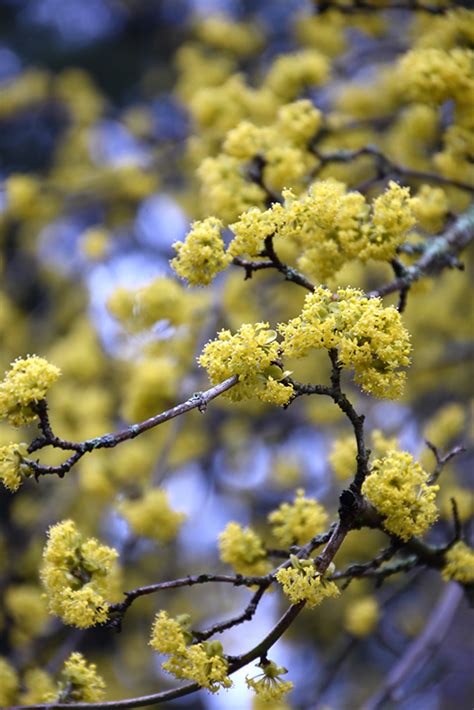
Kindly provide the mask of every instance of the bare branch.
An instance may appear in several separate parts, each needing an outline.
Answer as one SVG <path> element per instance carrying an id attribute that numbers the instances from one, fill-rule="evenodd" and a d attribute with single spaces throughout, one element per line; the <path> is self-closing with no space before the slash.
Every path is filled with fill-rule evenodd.
<path id="1" fill-rule="evenodd" d="M 113 448 L 121 443 L 135 438 L 145 432 L 161 424 L 196 408 L 204 414 L 208 403 L 237 384 L 239 376 L 235 375 L 218 384 L 204 391 L 195 393 L 185 401 L 166 411 L 115 433 L 110 433 L 80 442 L 71 442 L 63 440 L 53 434 L 47 419 L 47 410 L 46 403 L 41 402 L 36 406 L 40 417 L 40 426 L 43 436 L 33 441 L 29 448 L 30 454 L 47 446 L 67 450 L 72 450 L 76 452 L 59 466 L 43 466 L 36 461 L 25 459 L 26 463 L 32 468 L 36 477 L 41 475 L 52 474 L 63 476 L 85 454 L 101 448 Z"/>
<path id="2" fill-rule="evenodd" d="M 474 186 L 467 183 L 430 172 L 417 170 L 401 165 L 391 160 L 381 151 L 375 146 L 370 145 L 354 150 L 346 150 L 336 151 L 332 153 L 321 153 L 313 146 L 312 151 L 318 159 L 320 163 L 316 170 L 315 175 L 324 165 L 334 162 L 349 162 L 363 156 L 369 156 L 375 159 L 376 175 L 370 179 L 376 182 L 384 179 L 390 176 L 424 181 L 454 187 L 474 194 Z"/>

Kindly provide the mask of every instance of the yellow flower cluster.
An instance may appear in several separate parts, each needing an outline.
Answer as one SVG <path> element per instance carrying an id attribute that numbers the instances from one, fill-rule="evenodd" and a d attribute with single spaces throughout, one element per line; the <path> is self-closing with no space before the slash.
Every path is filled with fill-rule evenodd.
<path id="1" fill-rule="evenodd" d="M 375 460 L 370 473 L 363 483 L 362 491 L 374 506 L 384 517 L 384 525 L 387 530 L 404 540 L 408 540 L 411 536 L 424 534 L 436 520 L 438 516 L 435 500 L 439 486 L 428 484 L 429 476 L 407 451 L 389 451 L 385 457 Z"/>
<path id="2" fill-rule="evenodd" d="M 294 504 L 283 502 L 279 508 L 269 514 L 268 519 L 273 528 L 273 534 L 283 547 L 288 547 L 294 544 L 303 545 L 319 533 L 324 531 L 328 521 L 328 515 L 324 508 L 317 500 L 304 497 L 304 489 L 297 489 Z"/>
<path id="3" fill-rule="evenodd" d="M 5 374 L 4 380 L 0 384 L 0 416 L 7 419 L 15 426 L 26 424 L 34 420 L 36 416 L 31 406 L 45 398 L 47 391 L 60 375 L 60 370 L 42 358 L 35 356 L 25 358 L 19 358 L 12 363 L 11 367 Z"/>
<path id="4" fill-rule="evenodd" d="M 23 457 L 27 456 L 27 445 L 24 443 L 11 443 L 0 447 L 0 479 L 5 487 L 12 492 L 16 491 L 22 483 L 24 476 L 32 471 L 23 461 Z"/>
<path id="5" fill-rule="evenodd" d="M 292 681 L 284 681 L 280 677 L 288 672 L 286 668 L 279 666 L 272 661 L 267 661 L 259 664 L 263 672 L 252 678 L 246 677 L 246 682 L 248 687 L 254 690 L 259 700 L 264 703 L 269 703 L 278 701 L 294 687 Z"/>
<path id="6" fill-rule="evenodd" d="M 375 199 L 371 210 L 363 195 L 355 191 L 347 192 L 344 184 L 332 179 L 315 183 L 310 189 L 307 195 L 299 200 L 286 196 L 295 220 L 296 232 L 304 251 L 299 260 L 300 267 L 309 274 L 323 280 L 335 274 L 346 262 L 356 259 L 363 261 L 374 260 L 389 260 L 395 256 L 397 246 L 402 242 L 408 229 L 412 227 L 415 221 L 410 208 L 409 190 L 391 182 L 386 192 Z"/>
<path id="7" fill-rule="evenodd" d="M 268 570 L 267 555 L 260 537 L 250 528 L 244 528 L 236 522 L 230 522 L 219 536 L 219 545 L 220 557 L 223 562 L 231 565 L 238 574 L 257 576 L 266 574 Z"/>
<path id="8" fill-rule="evenodd" d="M 187 42 L 177 48 L 175 55 L 174 62 L 178 75 L 174 91 L 181 101 L 188 103 L 202 88 L 222 86 L 236 68 L 237 64 L 234 58 L 227 54 L 209 52 L 208 48 L 193 42 Z"/>
<path id="9" fill-rule="evenodd" d="M 418 222 L 422 228 L 431 233 L 436 233 L 443 227 L 449 207 L 448 200 L 445 191 L 441 188 L 436 188 L 429 185 L 422 185 L 418 192 L 411 202 L 413 211 Z"/>
<path id="10" fill-rule="evenodd" d="M 266 197 L 265 191 L 250 177 L 251 160 L 257 156 L 261 162 L 262 181 L 266 188 L 279 193 L 286 186 L 300 190 L 304 187 L 308 176 L 317 163 L 317 159 L 308 149 L 308 143 L 317 133 L 322 124 L 322 115 L 309 100 L 304 99 L 280 107 L 274 122 L 262 128 L 247 120 L 243 120 L 227 133 L 220 154 L 203 162 L 198 172 L 201 182 L 203 202 L 209 210 L 228 222 L 250 209 L 257 210 L 263 208 Z"/>
<path id="11" fill-rule="evenodd" d="M 322 286 L 306 297 L 301 315 L 278 327 L 283 339 L 281 347 L 284 355 L 300 358 L 308 354 L 311 349 L 337 348 L 339 362 L 344 369 L 354 369 L 356 382 L 367 392 L 379 397 L 397 398 L 401 394 L 406 374 L 399 369 L 409 364 L 410 344 L 409 336 L 403 325 L 400 315 L 394 307 L 384 308 L 380 298 L 369 299 L 361 291 L 354 289 L 339 289 L 335 294 Z"/>
<path id="12" fill-rule="evenodd" d="M 161 610 L 156 616 L 153 624 L 151 638 L 149 643 L 156 651 L 171 656 L 162 664 L 162 668 L 178 678 L 191 680 L 206 688 L 212 693 L 218 692 L 221 687 L 228 688 L 233 684 L 228 677 L 228 663 L 224 656 L 221 642 L 215 641 L 188 645 L 192 639 L 191 634 L 187 631 L 190 620 L 188 615 L 183 615 L 174 619 L 169 617 L 166 611 Z"/>
<path id="13" fill-rule="evenodd" d="M 177 252 L 177 256 L 171 261 L 171 265 L 177 274 L 192 286 L 200 286 L 209 284 L 216 275 L 227 267 L 230 258 L 225 252 L 225 247 L 221 234 L 222 222 L 214 217 L 209 217 L 202 221 L 193 222 L 191 230 L 186 237 L 185 242 L 177 242 L 172 245 Z"/>
<path id="14" fill-rule="evenodd" d="M 233 256 L 258 256 L 263 250 L 265 237 L 273 235 L 297 244 L 302 253 L 297 263 L 306 273 L 324 281 L 338 272 L 346 262 L 356 259 L 366 262 L 370 259 L 385 261 L 394 257 L 398 246 L 404 239 L 407 232 L 415 223 L 409 189 L 400 187 L 397 183 L 391 181 L 386 192 L 376 198 L 371 207 L 362 194 L 355 191 L 347 192 L 345 184 L 333 179 L 315 182 L 306 193 L 298 197 L 290 190 L 284 190 L 285 205 L 275 204 L 265 211 L 254 208 L 243 214 L 231 227 L 235 236 L 229 247 L 229 253 Z"/>
<path id="15" fill-rule="evenodd" d="M 232 682 L 228 676 L 228 663 L 224 656 L 221 643 L 216 641 L 195 644 L 187 647 L 184 653 L 173 655 L 162 665 L 163 669 L 174 675 L 177 679 L 185 679 L 193 681 L 206 688 L 212 693 L 216 693 L 222 688 L 231 688 Z"/>
<path id="16" fill-rule="evenodd" d="M 101 676 L 97 674 L 95 664 L 88 664 L 86 660 L 82 654 L 78 652 L 73 652 L 65 662 L 64 667 L 61 673 L 61 679 L 59 683 L 59 693 L 56 697 L 47 699 L 54 702 L 59 699 L 63 702 L 98 702 L 103 699 L 105 692 L 105 683 Z"/>
<path id="17" fill-rule="evenodd" d="M 106 598 L 111 592 L 115 574 L 114 563 L 118 555 L 117 550 L 101 544 L 94 538 L 84 539 L 72 520 L 67 520 L 50 527 L 48 535 L 48 541 L 44 550 L 41 577 L 47 595 L 50 612 L 57 615 L 67 624 L 83 629 L 106 621 L 108 612 Z"/>
<path id="18" fill-rule="evenodd" d="M 276 574 L 277 581 L 282 585 L 284 593 L 288 597 L 292 604 L 296 604 L 302 601 L 306 603 L 309 608 L 317 607 L 326 597 L 337 597 L 340 593 L 339 589 L 335 583 L 325 578 L 317 572 L 313 562 L 309 560 L 299 560 L 293 557 L 293 565 L 287 568 L 280 569 Z"/>
<path id="19" fill-rule="evenodd" d="M 147 491 L 140 498 L 120 501 L 117 508 L 127 521 L 135 534 L 147 537 L 162 543 L 168 543 L 176 537 L 183 522 L 186 518 L 185 514 L 176 512 L 170 507 L 167 494 L 165 490 L 155 488 Z"/>
<path id="20" fill-rule="evenodd" d="M 379 620 L 380 612 L 378 603 L 375 597 L 371 596 L 365 596 L 351 602 L 345 612 L 345 627 L 349 633 L 357 637 L 365 637 L 371 634 Z"/>
<path id="21" fill-rule="evenodd" d="M 187 644 L 191 643 L 192 635 L 187 631 L 190 621 L 189 615 L 182 615 L 176 618 L 171 618 L 165 610 L 161 610 L 156 616 L 152 627 L 152 631 L 149 645 L 155 650 L 160 653 L 168 655 L 185 653 Z"/>
<path id="22" fill-rule="evenodd" d="M 293 393 L 293 388 L 278 381 L 284 378 L 285 374 L 277 364 L 280 348 L 275 331 L 269 329 L 269 323 L 256 323 L 255 325 L 245 324 L 233 335 L 227 330 L 220 331 L 218 338 L 206 344 L 199 359 L 199 364 L 207 370 L 212 383 L 216 384 L 234 375 L 239 375 L 239 382 L 224 395 L 235 401 L 255 397 L 263 401 L 279 405 L 285 405 Z"/>
<path id="23" fill-rule="evenodd" d="M 474 90 L 474 75 L 472 70 L 474 55 L 473 50 L 456 47 L 448 51 L 436 48 L 415 49 L 406 53 L 399 62 L 399 77 L 400 85 L 409 96 L 411 100 L 429 104 L 440 104 L 449 99 L 454 99 L 462 103 L 468 101 Z"/>
<path id="24" fill-rule="evenodd" d="M 232 257 L 239 256 L 243 256 L 258 257 L 264 248 L 264 243 L 266 238 L 278 233 L 280 229 L 284 228 L 288 215 L 284 207 L 278 203 L 274 203 L 270 209 L 263 211 L 256 208 L 249 210 L 241 215 L 238 221 L 229 226 L 235 236 L 229 246 L 229 253 Z"/>
<path id="25" fill-rule="evenodd" d="M 470 584 L 474 583 L 474 550 L 460 540 L 448 550 L 445 556 L 445 565 L 442 570 L 442 575 L 445 580 L 455 580 L 461 583 Z"/>

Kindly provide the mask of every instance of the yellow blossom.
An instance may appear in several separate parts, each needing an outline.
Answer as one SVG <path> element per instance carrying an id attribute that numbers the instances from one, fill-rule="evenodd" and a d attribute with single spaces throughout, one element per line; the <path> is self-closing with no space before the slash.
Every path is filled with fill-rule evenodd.
<path id="1" fill-rule="evenodd" d="M 266 661 L 259 664 L 263 672 L 252 678 L 246 677 L 246 682 L 248 687 L 253 689 L 261 702 L 268 703 L 273 703 L 279 700 L 293 688 L 293 683 L 290 681 L 284 681 L 280 677 L 288 672 L 286 668 L 277 665 L 272 661 Z"/>
<path id="2" fill-rule="evenodd" d="M 267 149 L 274 135 L 266 129 L 257 126 L 249 121 L 242 121 L 234 128 L 228 132 L 222 147 L 224 152 L 229 155 L 241 160 L 250 160 L 263 150 Z"/>
<path id="3" fill-rule="evenodd" d="M 179 655 L 185 653 L 187 644 L 192 640 L 191 634 L 186 630 L 189 623 L 189 617 L 184 615 L 175 619 L 170 617 L 165 610 L 161 610 L 156 616 L 152 628 L 151 638 L 149 644 L 153 649 L 163 654 L 175 654 Z"/>
<path id="4" fill-rule="evenodd" d="M 26 359 L 19 358 L 13 362 L 10 369 L 5 374 L 4 380 L 0 384 L 0 416 L 6 418 L 15 426 L 28 423 L 34 420 L 37 415 L 32 409 L 33 405 L 45 398 L 47 391 L 60 375 L 60 370 L 39 356 L 28 356 Z"/>
<path id="5" fill-rule="evenodd" d="M 263 211 L 256 209 L 252 209 L 242 214 L 237 222 L 230 225 L 234 238 L 229 246 L 229 254 L 232 256 L 248 256 L 255 257 L 260 255 L 265 245 L 265 239 L 275 234 L 278 230 L 285 218 L 283 206 L 275 202 L 270 209 Z"/>
<path id="6" fill-rule="evenodd" d="M 277 581 L 282 585 L 284 593 L 288 597 L 292 604 L 297 604 L 303 600 L 309 608 L 317 607 L 326 597 L 337 597 L 340 593 L 339 589 L 335 583 L 324 578 L 316 569 L 313 562 L 308 560 L 298 560 L 297 566 L 292 566 L 278 570 L 276 577 Z"/>
<path id="7" fill-rule="evenodd" d="M 278 132 L 281 136 L 286 138 L 296 145 L 300 145 L 305 146 L 311 139 L 315 137 L 322 124 L 322 113 L 307 99 L 302 99 L 283 106 L 278 110 L 276 127 Z"/>
<path id="8" fill-rule="evenodd" d="M 263 249 L 266 238 L 275 235 L 285 241 L 297 244 L 300 252 L 298 265 L 304 272 L 321 280 L 334 275 L 348 262 L 357 259 L 365 262 L 371 259 L 382 261 L 389 260 L 395 256 L 397 247 L 403 242 L 408 231 L 415 222 L 409 190 L 392 181 L 385 192 L 369 204 L 361 193 L 348 190 L 343 183 L 333 179 L 327 179 L 314 182 L 306 192 L 298 196 L 290 189 L 283 189 L 284 204 L 275 203 L 268 209 L 262 212 L 260 202 L 243 212 L 231 228 L 235 236 L 229 247 L 229 253 L 233 256 L 259 256 Z M 287 145 L 281 139 L 279 130 L 277 144 L 264 153 L 265 165 L 263 173 L 264 181 L 274 189 L 279 190 L 308 175 L 313 164 L 311 156 L 291 143 Z M 285 107 L 291 117 L 292 104 Z"/>
<path id="9" fill-rule="evenodd" d="M 445 564 L 442 570 L 442 576 L 446 581 L 452 579 L 461 583 L 468 584 L 474 583 L 474 550 L 467 545 L 463 541 L 459 541 L 446 552 L 445 559 Z"/>
<path id="10" fill-rule="evenodd" d="M 118 555 L 117 551 L 100 543 L 94 538 L 84 539 L 72 520 L 67 520 L 51 527 L 48 535 L 49 539 L 44 550 L 41 577 L 47 595 L 50 612 L 60 616 L 66 624 L 84 628 L 103 622 L 107 619 L 107 606 L 106 597 L 112 593 L 112 585 L 114 581 L 114 563 Z"/>
<path id="11" fill-rule="evenodd" d="M 262 208 L 265 202 L 266 196 L 265 190 L 259 185 L 247 178 L 242 168 L 242 159 L 223 153 L 215 157 L 208 157 L 202 161 L 197 172 L 200 182 L 200 190 L 202 202 L 206 210 L 214 214 L 226 223 L 232 222 L 241 214 L 250 209 L 257 207 Z M 218 248 L 222 250 L 220 243 Z"/>
<path id="12" fill-rule="evenodd" d="M 328 515 L 323 507 L 317 500 L 304 497 L 304 490 L 298 488 L 294 503 L 290 504 L 286 502 L 282 503 L 279 508 L 269 514 L 268 519 L 273 528 L 273 534 L 282 546 L 288 547 L 294 544 L 303 545 L 308 542 L 316 535 L 324 531 L 328 521 Z"/>
<path id="13" fill-rule="evenodd" d="M 409 188 L 399 186 L 396 182 L 391 181 L 387 190 L 374 200 L 372 207 L 372 232 L 369 237 L 369 242 L 364 251 L 364 258 L 369 258 L 381 260 L 389 260 L 395 256 L 397 247 L 402 241 L 408 231 L 416 222 L 412 209 L 413 202 L 410 196 Z"/>
<path id="14" fill-rule="evenodd" d="M 399 65 L 399 76 L 400 84 L 412 100 L 428 103 L 440 104 L 451 98 L 461 101 L 466 101 L 468 96 L 472 95 L 474 79 L 472 69 L 474 52 L 469 49 L 457 47 L 448 51 L 436 48 L 415 49 L 408 52 L 401 59 Z"/>
<path id="15" fill-rule="evenodd" d="M 185 652 L 170 656 L 169 660 L 163 663 L 163 669 L 172 674 L 177 678 L 191 680 L 206 688 L 212 693 L 218 692 L 220 688 L 231 688 L 232 682 L 228 676 L 228 663 L 223 654 L 222 645 L 217 641 L 194 644 L 186 648 Z"/>
<path id="16" fill-rule="evenodd" d="M 269 323 L 243 324 L 235 335 L 226 330 L 220 332 L 217 339 L 209 342 L 204 348 L 199 360 L 200 365 L 206 368 L 212 383 L 216 384 L 234 375 L 239 375 L 239 383 L 224 394 L 229 398 L 236 401 L 248 398 L 256 397 L 262 400 L 280 405 L 285 405 L 293 394 L 293 388 L 279 381 L 286 375 L 276 362 L 279 357 L 280 346 L 276 339 L 276 332 L 269 329 Z"/>
<path id="17" fill-rule="evenodd" d="M 222 222 L 214 217 L 209 217 L 202 221 L 194 222 L 184 242 L 176 242 L 173 246 L 177 252 L 177 256 L 172 260 L 171 264 L 177 274 L 191 285 L 208 285 L 218 273 L 226 268 L 230 260 L 226 254 L 223 240 L 221 236 Z"/>
<path id="18" fill-rule="evenodd" d="M 235 522 L 231 522 L 219 536 L 219 543 L 220 557 L 223 562 L 231 565 L 238 574 L 257 576 L 264 575 L 268 570 L 267 555 L 262 542 L 258 535 L 250 528 L 244 528 Z"/>
<path id="19" fill-rule="evenodd" d="M 23 462 L 23 458 L 27 455 L 27 445 L 24 443 L 11 443 L 0 447 L 0 479 L 6 488 L 12 492 L 17 491 L 22 482 L 24 477 L 32 470 Z"/>
<path id="20" fill-rule="evenodd" d="M 19 219 L 28 219 L 38 211 L 38 204 L 41 199 L 40 192 L 41 189 L 39 179 L 30 175 L 15 174 L 10 176 L 6 182 L 7 209 L 12 216 Z"/>
<path id="21" fill-rule="evenodd" d="M 387 530 L 404 540 L 408 540 L 411 536 L 424 534 L 436 520 L 438 516 L 435 500 L 439 486 L 428 484 L 429 476 L 407 451 L 389 451 L 385 457 L 374 461 L 369 475 L 363 483 L 362 491 L 374 506 L 384 517 L 384 525 Z"/>
<path id="22" fill-rule="evenodd" d="M 82 653 L 73 652 L 65 662 L 64 667 L 61 673 L 61 679 L 59 685 L 59 694 L 54 698 L 48 698 L 51 702 L 59 699 L 63 702 L 98 702 L 103 699 L 105 692 L 105 684 L 101 676 L 97 674 L 95 664 L 88 664 Z"/>
<path id="23" fill-rule="evenodd" d="M 355 289 L 340 289 L 334 294 L 322 286 L 306 297 L 301 315 L 278 327 L 283 336 L 282 351 L 286 356 L 302 358 L 312 349 L 337 348 L 339 362 L 344 369 L 354 369 L 356 382 L 367 392 L 376 396 L 394 398 L 400 396 L 406 374 L 399 369 L 409 364 L 410 345 L 409 336 L 403 325 L 400 315 L 394 307 L 384 308 L 380 299 L 366 297 L 362 292 Z"/>

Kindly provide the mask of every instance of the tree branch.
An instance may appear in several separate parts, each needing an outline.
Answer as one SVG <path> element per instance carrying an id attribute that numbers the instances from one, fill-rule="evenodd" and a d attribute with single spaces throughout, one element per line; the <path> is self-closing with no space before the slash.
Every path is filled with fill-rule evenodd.
<path id="1" fill-rule="evenodd" d="M 237 384 L 239 376 L 235 375 L 218 384 L 204 391 L 195 393 L 185 401 L 166 411 L 115 433 L 110 433 L 80 442 L 74 442 L 66 441 L 54 435 L 49 425 L 46 402 L 40 402 L 37 406 L 37 411 L 40 418 L 40 426 L 43 436 L 33 441 L 28 450 L 30 454 L 47 446 L 67 450 L 72 450 L 76 452 L 59 466 L 43 466 L 37 461 L 25 459 L 26 463 L 32 468 L 36 477 L 41 475 L 52 474 L 63 476 L 85 454 L 101 448 L 113 448 L 121 443 L 135 438 L 145 432 L 161 424 L 196 408 L 204 414 L 208 403 Z"/>
<path id="2" fill-rule="evenodd" d="M 403 166 L 391 160 L 381 151 L 375 146 L 370 145 L 354 150 L 346 150 L 336 151 L 332 153 L 322 153 L 312 146 L 312 152 L 318 159 L 320 163 L 316 170 L 315 175 L 324 166 L 332 162 L 349 162 L 363 156 L 369 156 L 375 159 L 376 173 L 375 177 L 371 179 L 371 182 L 381 180 L 391 175 L 395 177 L 397 176 L 409 179 L 421 180 L 436 183 L 442 185 L 454 187 L 474 194 L 474 186 L 468 183 L 450 178 L 427 171 L 422 171 Z"/>
<path id="3" fill-rule="evenodd" d="M 435 275 L 445 268 L 460 267 L 456 257 L 462 251 L 474 240 L 474 205 L 467 211 L 458 217 L 455 223 L 442 235 L 435 237 L 428 242 L 423 254 L 417 262 L 406 268 L 403 276 L 398 277 L 391 282 L 369 293 L 369 297 L 382 297 L 411 287 L 411 285 L 425 276 Z"/>

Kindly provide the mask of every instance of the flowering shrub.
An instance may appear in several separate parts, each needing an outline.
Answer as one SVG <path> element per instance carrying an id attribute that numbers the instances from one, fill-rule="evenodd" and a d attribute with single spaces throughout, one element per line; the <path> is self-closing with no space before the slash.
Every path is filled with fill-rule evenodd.
<path id="1" fill-rule="evenodd" d="M 310 3 L 220 3 L 230 14 L 203 13 L 200 3 L 86 3 L 69 0 L 80 21 L 61 30 L 65 9 L 28 14 L 11 2 L 3 12 L 18 33 L 51 23 L 51 45 L 36 69 L 16 53 L 17 37 L 2 36 L 0 100 L 0 354 L 5 375 L 0 383 L 0 706 L 27 709 L 155 706 L 201 691 L 199 705 L 223 690 L 221 705 L 249 702 L 253 708 L 316 708 L 328 704 L 381 708 L 405 699 L 435 639 L 438 650 L 436 683 L 425 689 L 431 703 L 442 705 L 448 691 L 442 675 L 456 668 L 458 706 L 466 705 L 471 681 L 460 660 L 470 649 L 453 618 L 457 612 L 466 624 L 474 592 L 472 468 L 467 450 L 474 439 L 471 358 L 472 321 L 466 275 L 472 265 L 468 247 L 474 240 L 473 10 L 448 0 L 327 0 Z M 72 46 L 86 70 L 70 67 Z M 392 637 L 397 639 L 396 659 L 385 648 Z M 130 49 L 137 36 L 144 47 Z"/>

